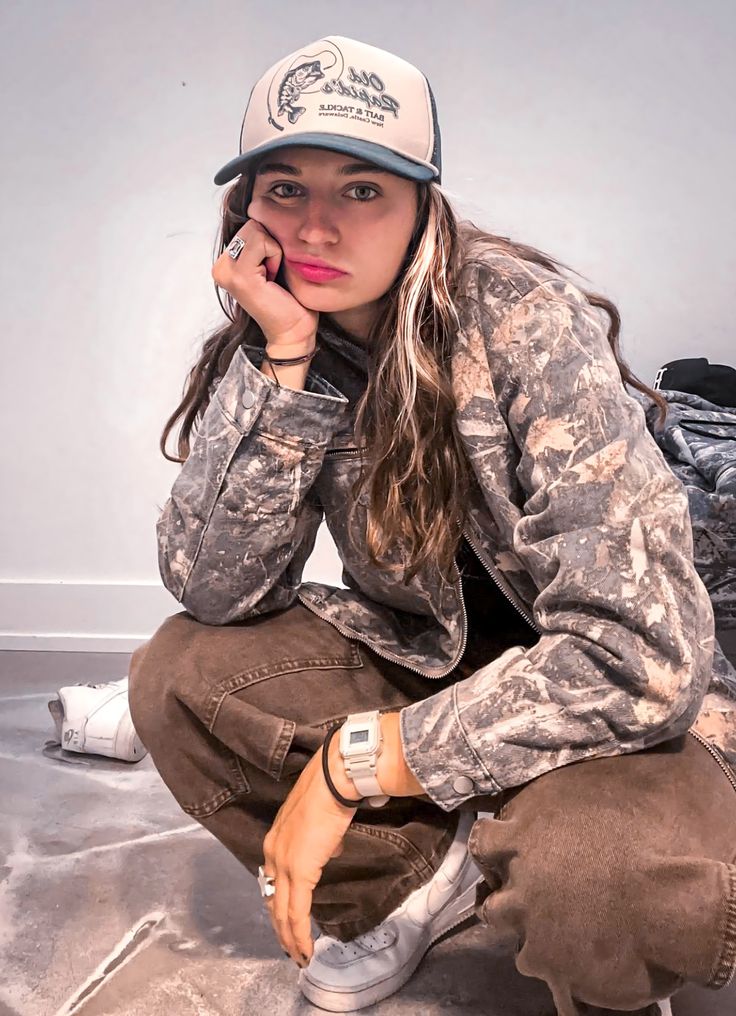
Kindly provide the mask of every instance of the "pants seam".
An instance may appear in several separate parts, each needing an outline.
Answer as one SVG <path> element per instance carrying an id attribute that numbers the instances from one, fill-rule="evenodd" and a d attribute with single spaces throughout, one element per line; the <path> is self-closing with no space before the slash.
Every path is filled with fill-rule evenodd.
<path id="1" fill-rule="evenodd" d="M 706 985 L 707 988 L 719 989 L 724 987 L 731 982 L 736 972 L 736 865 L 727 865 L 728 884 L 724 922 L 721 936 L 723 944 L 720 955 L 714 966 L 712 975 Z"/>
<path id="2" fill-rule="evenodd" d="M 280 780 L 286 755 L 292 743 L 296 728 L 294 720 L 284 719 L 282 729 L 273 752 L 269 773 L 276 781 Z"/>
<path id="3" fill-rule="evenodd" d="M 320 930 L 329 935 L 344 940 L 350 940 L 375 928 L 414 891 L 427 882 L 413 868 L 407 874 L 401 885 L 395 886 L 381 901 L 380 906 L 375 906 L 375 913 L 380 914 L 384 909 L 387 916 L 376 919 L 369 916 L 341 922 L 319 922 Z M 409 882 L 408 892 L 403 884 Z"/>
<path id="4" fill-rule="evenodd" d="M 383 839 L 397 847 L 414 871 L 427 882 L 434 874 L 437 855 L 441 850 L 443 858 L 447 848 L 442 849 L 442 845 L 449 836 L 450 841 L 455 834 L 456 824 L 451 833 L 447 832 L 430 856 L 426 858 L 419 849 L 407 837 L 393 829 L 380 828 L 353 821 L 350 828 L 368 837 Z"/>
<path id="5" fill-rule="evenodd" d="M 225 788 L 214 795 L 205 802 L 194 805 L 187 805 L 181 804 L 182 810 L 196 819 L 206 818 L 212 815 L 225 805 L 235 798 L 244 794 L 250 793 L 250 787 L 248 786 L 242 789 Z"/>
<path id="6" fill-rule="evenodd" d="M 355 821 L 351 825 L 351 830 L 368 838 L 381 839 L 396 846 L 417 875 L 424 878 L 432 877 L 433 871 L 428 861 L 415 846 L 407 838 L 393 830 L 372 827 Z"/>

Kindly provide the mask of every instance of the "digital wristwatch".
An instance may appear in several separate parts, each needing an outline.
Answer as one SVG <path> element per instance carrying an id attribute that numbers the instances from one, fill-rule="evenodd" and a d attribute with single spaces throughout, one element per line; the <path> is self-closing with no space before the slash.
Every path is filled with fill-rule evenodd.
<path id="1" fill-rule="evenodd" d="M 339 750 L 344 762 L 346 772 L 360 795 L 368 799 L 368 803 L 374 807 L 379 807 L 387 803 L 390 797 L 384 794 L 376 776 L 377 758 L 381 753 L 383 740 L 378 710 L 349 715 L 340 731 Z"/>

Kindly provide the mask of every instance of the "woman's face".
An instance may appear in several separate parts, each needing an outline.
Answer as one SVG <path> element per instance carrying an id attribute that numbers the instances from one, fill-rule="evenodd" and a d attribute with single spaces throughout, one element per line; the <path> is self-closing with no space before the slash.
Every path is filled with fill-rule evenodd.
<path id="1" fill-rule="evenodd" d="M 378 302 L 395 280 L 407 250 L 416 220 L 418 197 L 416 182 L 350 156 L 324 149 L 295 145 L 264 156 L 257 170 L 248 216 L 262 224 L 280 244 L 284 253 L 283 267 L 288 288 L 305 308 L 329 313 L 338 323 L 357 336 L 364 337 L 379 307 Z M 294 262 L 320 259 L 345 273 L 333 278 L 306 279 Z"/>

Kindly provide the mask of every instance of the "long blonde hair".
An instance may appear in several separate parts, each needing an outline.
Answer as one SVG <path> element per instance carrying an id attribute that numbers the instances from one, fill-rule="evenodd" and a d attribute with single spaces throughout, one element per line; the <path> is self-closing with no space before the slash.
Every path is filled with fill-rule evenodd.
<path id="1" fill-rule="evenodd" d="M 370 560 L 376 568 L 392 568 L 381 559 L 389 547 L 405 547 L 405 583 L 429 560 L 435 563 L 449 582 L 465 516 L 471 471 L 455 421 L 455 401 L 450 378 L 450 363 L 457 322 L 453 298 L 454 286 L 469 247 L 499 250 L 538 264 L 560 275 L 568 266 L 536 248 L 484 230 L 468 220 L 459 221 L 439 184 L 417 183 L 419 197 L 416 224 L 401 268 L 384 298 L 365 343 L 369 354 L 368 384 L 356 408 L 355 435 L 358 446 L 370 450 L 367 473 L 363 468 L 353 490 L 350 513 L 355 512 L 359 493 L 365 489 L 367 509 L 366 548 Z M 206 409 L 217 381 L 224 375 L 240 343 L 265 344 L 258 325 L 227 292 L 223 310 L 229 322 L 205 339 L 200 355 L 186 377 L 182 399 L 165 424 L 160 440 L 160 451 L 169 461 L 183 463 L 190 453 L 190 435 Z M 220 255 L 247 217 L 257 165 L 252 165 L 225 193 L 215 257 Z M 647 395 L 658 405 L 660 425 L 667 411 L 667 400 L 634 376 L 619 351 L 620 315 L 614 303 L 602 295 L 580 288 L 591 304 L 605 309 L 611 319 L 607 335 L 623 381 Z M 166 453 L 166 442 L 174 425 L 181 418 L 176 457 Z"/>

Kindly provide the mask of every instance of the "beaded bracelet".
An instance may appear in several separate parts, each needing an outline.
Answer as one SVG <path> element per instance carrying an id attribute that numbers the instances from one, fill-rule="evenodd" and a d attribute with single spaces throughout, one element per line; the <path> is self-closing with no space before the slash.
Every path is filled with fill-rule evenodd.
<path id="1" fill-rule="evenodd" d="M 329 789 L 338 802 L 344 806 L 351 808 L 356 808 L 361 804 L 364 799 L 352 800 L 345 797 L 339 792 L 335 785 L 329 772 L 328 759 L 328 753 L 331 740 L 341 727 L 339 725 L 331 728 L 326 737 L 323 743 L 322 750 L 322 767 L 325 780 Z"/>

